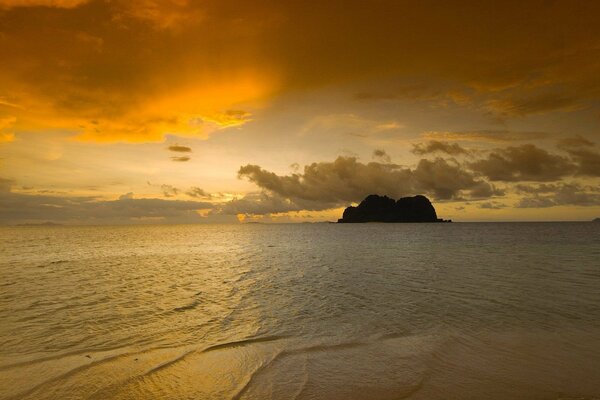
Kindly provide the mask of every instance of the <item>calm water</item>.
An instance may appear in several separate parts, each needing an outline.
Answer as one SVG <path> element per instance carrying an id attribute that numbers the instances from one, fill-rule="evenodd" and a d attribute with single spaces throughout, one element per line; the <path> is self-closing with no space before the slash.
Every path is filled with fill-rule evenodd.
<path id="1" fill-rule="evenodd" d="M 21 227 L 0 229 L 0 399 L 528 399 L 600 399 L 600 224 L 582 223 L 456 224 L 276 225 L 115 227 Z"/>

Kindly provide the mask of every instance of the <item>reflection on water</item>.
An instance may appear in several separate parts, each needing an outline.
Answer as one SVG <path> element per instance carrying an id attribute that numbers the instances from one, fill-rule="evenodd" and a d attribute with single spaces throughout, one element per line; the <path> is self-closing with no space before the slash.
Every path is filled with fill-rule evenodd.
<path id="1" fill-rule="evenodd" d="M 427 224 L 175 226 L 138 227 L 25 227 L 0 229 L 0 399 L 402 399 L 600 399 L 600 225 L 587 223 L 523 223 L 519 224 Z"/>

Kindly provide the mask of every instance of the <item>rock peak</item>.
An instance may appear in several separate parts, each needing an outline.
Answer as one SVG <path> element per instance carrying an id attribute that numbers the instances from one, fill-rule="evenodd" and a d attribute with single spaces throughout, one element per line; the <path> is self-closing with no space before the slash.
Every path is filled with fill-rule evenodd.
<path id="1" fill-rule="evenodd" d="M 401 198 L 396 201 L 389 197 L 370 194 L 356 207 L 351 206 L 345 209 L 342 217 L 337 223 L 385 222 L 452 222 L 438 219 L 435 209 L 427 197 L 420 195 Z"/>

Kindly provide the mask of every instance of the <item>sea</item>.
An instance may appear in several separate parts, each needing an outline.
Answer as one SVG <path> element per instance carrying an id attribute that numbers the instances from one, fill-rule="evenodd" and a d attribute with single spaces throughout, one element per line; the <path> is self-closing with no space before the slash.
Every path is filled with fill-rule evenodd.
<path id="1" fill-rule="evenodd" d="M 600 399 L 600 225 L 591 222 L 545 223 L 347 224 L 272 224 L 125 226 L 33 226 L 0 228 L 0 399 L 341 399 L 514 399 L 583 400 Z"/>

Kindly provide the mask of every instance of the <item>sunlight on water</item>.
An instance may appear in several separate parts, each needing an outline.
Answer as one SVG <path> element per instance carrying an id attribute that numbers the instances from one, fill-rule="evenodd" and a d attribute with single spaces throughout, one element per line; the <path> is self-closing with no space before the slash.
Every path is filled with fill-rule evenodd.
<path id="1" fill-rule="evenodd" d="M 0 399 L 401 399 L 592 399 L 600 397 L 600 225 L 588 223 L 524 223 L 518 224 L 268 225 L 115 227 L 17 227 L 0 229 Z"/>

